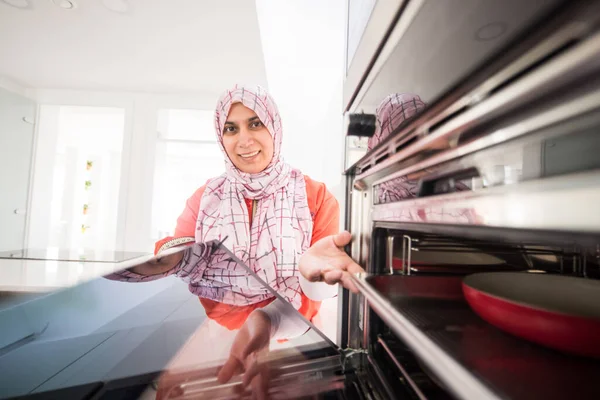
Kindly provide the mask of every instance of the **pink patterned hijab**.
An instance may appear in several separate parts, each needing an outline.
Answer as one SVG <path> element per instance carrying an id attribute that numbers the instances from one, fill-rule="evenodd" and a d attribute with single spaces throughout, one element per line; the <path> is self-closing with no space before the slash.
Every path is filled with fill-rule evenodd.
<path id="1" fill-rule="evenodd" d="M 387 96 L 380 104 L 376 110 L 377 124 L 375 132 L 368 142 L 369 151 L 386 138 L 401 124 L 406 120 L 417 114 L 425 105 L 418 95 L 407 93 L 396 93 Z"/>
<path id="2" fill-rule="evenodd" d="M 376 111 L 377 124 L 374 136 L 369 139 L 368 144 L 368 150 L 373 148 L 387 137 L 405 121 L 418 113 L 425 105 L 418 95 L 407 93 L 397 93 L 389 95 L 381 102 Z M 418 186 L 418 182 L 414 181 L 407 181 L 405 177 L 400 177 L 381 183 L 374 188 L 375 203 L 388 203 L 416 197 Z"/>
<path id="3" fill-rule="evenodd" d="M 218 141 L 225 157 L 226 173 L 209 181 L 201 200 L 196 229 L 196 242 L 227 239 L 224 244 L 297 308 L 301 305 L 298 264 L 299 258 L 310 246 L 313 225 L 307 201 L 304 177 L 302 173 L 285 162 L 281 156 L 282 126 L 278 109 L 270 95 L 262 87 L 235 86 L 220 96 L 215 115 L 215 125 Z M 248 174 L 237 169 L 227 155 L 222 142 L 223 130 L 231 105 L 238 102 L 253 110 L 272 135 L 274 143 L 274 156 L 266 169 L 256 174 Z M 212 300 L 235 305 L 244 305 L 257 303 L 273 296 L 242 268 L 230 260 L 224 253 L 217 251 L 205 268 L 201 280 L 194 282 L 196 294 Z M 245 199 L 255 200 L 254 217 L 250 225 Z"/>

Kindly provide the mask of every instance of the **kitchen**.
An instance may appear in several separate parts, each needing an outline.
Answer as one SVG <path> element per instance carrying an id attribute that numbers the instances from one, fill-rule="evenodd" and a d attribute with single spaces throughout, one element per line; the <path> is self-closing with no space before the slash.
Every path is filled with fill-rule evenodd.
<path id="1" fill-rule="evenodd" d="M 343 210 L 340 226 L 354 235 L 345 250 L 366 272 L 351 277 L 361 294 L 340 290 L 336 298 L 324 301 L 318 318 L 311 321 L 295 316 L 309 333 L 284 343 L 271 343 L 265 364 L 270 396 L 277 398 L 566 398 L 597 398 L 598 349 L 599 205 L 598 155 L 599 2 L 548 0 L 531 2 L 466 0 L 462 8 L 451 2 L 413 0 L 313 2 L 227 1 L 214 8 L 195 2 L 142 4 L 134 1 L 63 1 L 3 0 L 0 51 L 16 56 L 1 62 L 3 116 L 9 117 L 22 142 L 3 136 L 2 149 L 18 145 L 23 153 L 7 152 L 2 185 L 15 199 L 2 211 L 15 225 L 2 231 L 2 340 L 0 352 L 2 398 L 20 395 L 109 398 L 118 394 L 128 398 L 251 398 L 240 376 L 226 385 L 216 379 L 234 333 L 208 327 L 204 311 L 182 282 L 171 277 L 137 285 L 97 278 L 156 259 L 150 254 L 156 240 L 172 234 L 173 224 L 193 186 L 218 173 L 211 114 L 218 92 L 238 79 L 264 85 L 277 99 L 286 131 L 283 152 L 287 161 L 328 186 Z M 250 270 L 256 285 L 273 290 Z M 207 163 L 203 169 L 194 169 L 197 158 Z"/>

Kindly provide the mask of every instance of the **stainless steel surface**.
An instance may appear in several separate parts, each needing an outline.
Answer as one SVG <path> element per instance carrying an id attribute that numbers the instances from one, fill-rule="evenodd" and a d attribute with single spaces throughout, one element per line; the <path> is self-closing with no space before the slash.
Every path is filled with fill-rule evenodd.
<path id="1" fill-rule="evenodd" d="M 369 113 L 388 93 L 417 93 L 427 103 L 434 101 L 458 80 L 477 70 L 492 55 L 516 37 L 555 7 L 561 1 L 542 1 L 524 4 L 518 1 L 489 2 L 477 1 L 465 1 L 460 9 L 456 9 L 451 3 L 441 3 L 429 0 L 422 1 L 410 1 L 405 8 L 368 75 L 356 99 L 351 106 L 351 111 L 364 110 Z M 501 33 L 491 40 L 486 40 L 484 46 L 476 37 L 478 31 L 489 25 L 498 25 L 502 25 Z"/>
<path id="2" fill-rule="evenodd" d="M 539 67 L 533 74 L 527 74 L 512 84 L 495 93 L 478 104 L 430 132 L 428 124 L 421 124 L 412 136 L 423 136 L 422 139 L 396 152 L 395 146 L 381 151 L 390 153 L 390 157 L 375 165 L 374 160 L 380 155 L 376 154 L 369 154 L 357 164 L 359 168 L 366 171 L 357 175 L 356 179 L 364 179 L 402 160 L 429 149 L 448 149 L 456 137 L 467 129 L 471 129 L 475 126 L 503 113 L 507 112 L 537 96 L 541 95 L 566 84 L 592 70 L 600 68 L 600 34 L 597 34 Z M 596 106 L 598 101 L 597 94 L 593 94 L 582 101 Z M 564 118 L 563 113 L 576 112 L 581 112 L 572 106 L 565 106 L 560 116 Z M 552 118 L 552 115 L 547 115 L 543 118 L 537 118 L 535 122 L 544 124 L 546 118 Z"/>
<path id="3" fill-rule="evenodd" d="M 467 399 L 501 399 L 496 394 L 476 378 L 465 368 L 443 350 L 407 318 L 396 311 L 391 303 L 380 295 L 366 282 L 367 274 L 358 274 L 354 280 L 361 292 L 366 298 L 370 305 L 398 337 L 402 338 L 453 393 L 460 398 Z"/>
<path id="4" fill-rule="evenodd" d="M 486 226 L 491 227 L 596 232 L 600 231 L 600 213 L 597 206 L 600 202 L 600 175 L 597 171 L 563 176 L 470 192 L 461 192 L 394 203 L 373 206 L 371 215 L 372 221 L 389 222 L 429 223 L 444 224 Z"/>
<path id="5" fill-rule="evenodd" d="M 489 133 L 489 134 L 458 147 L 453 148 L 408 166 L 374 181 L 372 185 L 377 185 L 398 177 L 405 176 L 417 171 L 424 170 L 451 160 L 459 158 L 511 140 L 550 126 L 554 124 L 600 108 L 600 91 L 593 91 L 565 103 L 536 114 L 517 123 Z M 574 121 L 575 126 L 578 121 Z"/>
<path id="6" fill-rule="evenodd" d="M 390 28 L 398 12 L 406 0 L 378 0 L 375 4 L 368 18 L 368 22 L 362 35 L 361 39 L 351 60 L 346 60 L 346 74 L 343 89 L 343 100 L 344 108 L 349 107 L 354 97 L 358 91 L 371 63 L 378 53 L 378 49 L 381 45 L 384 37 Z"/>

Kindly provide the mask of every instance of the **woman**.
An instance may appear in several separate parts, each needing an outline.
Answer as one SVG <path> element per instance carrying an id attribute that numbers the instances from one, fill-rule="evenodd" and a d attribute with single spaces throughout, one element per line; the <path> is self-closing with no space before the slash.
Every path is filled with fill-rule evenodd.
<path id="1" fill-rule="evenodd" d="M 212 240 L 225 240 L 224 244 L 307 318 L 312 320 L 319 308 L 320 300 L 333 294 L 326 286 L 338 283 L 351 290 L 356 291 L 349 274 L 363 271 L 341 248 L 351 241 L 349 232 L 338 233 L 339 205 L 323 184 L 311 179 L 284 162 L 281 156 L 282 126 L 278 110 L 271 96 L 261 87 L 236 86 L 224 93 L 218 101 L 215 117 L 215 125 L 219 145 L 224 154 L 226 173 L 210 180 L 192 195 L 178 220 L 174 238 L 168 238 L 157 244 L 157 254 L 167 248 L 189 242 L 205 243 Z M 306 327 L 300 326 L 282 310 L 270 292 L 249 277 L 242 267 L 233 263 L 222 250 L 210 251 L 206 247 L 204 254 L 194 254 L 191 250 L 167 256 L 155 264 L 146 263 L 108 278 L 131 281 L 147 281 L 174 274 L 188 282 L 190 291 L 198 296 L 209 318 L 230 329 L 240 329 L 239 337 L 258 334 L 262 338 L 288 338 L 304 333 Z M 239 350 L 239 358 L 254 350 L 247 345 Z M 251 344 L 251 336 L 242 340 Z M 263 334 L 268 327 L 269 335 Z"/>

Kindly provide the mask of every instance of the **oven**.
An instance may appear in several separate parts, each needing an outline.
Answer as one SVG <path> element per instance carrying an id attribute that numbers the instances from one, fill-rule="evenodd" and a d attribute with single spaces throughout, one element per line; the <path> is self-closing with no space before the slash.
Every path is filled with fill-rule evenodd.
<path id="1" fill-rule="evenodd" d="M 356 278 L 361 293 L 341 295 L 338 340 L 342 347 L 364 350 L 357 374 L 365 387 L 378 387 L 381 398 L 545 399 L 600 398 L 600 389 L 594 379 L 600 375 L 600 359 L 553 349 L 516 336 L 484 320 L 465 297 L 465 277 L 487 273 L 558 277 L 559 284 L 573 278 L 595 285 L 600 277 L 600 43 L 599 2 L 531 2 L 519 12 L 516 2 L 473 2 L 471 10 L 449 10 L 449 2 L 407 2 L 399 6 L 396 20 L 391 24 L 360 85 L 347 89 L 345 106 L 349 138 L 372 135 L 380 118 L 374 115 L 378 102 L 390 93 L 413 92 L 423 97 L 428 107 L 395 128 L 394 132 L 346 169 L 346 227 L 355 238 L 347 250 L 367 271 Z M 589 304 L 597 319 L 599 313 L 598 293 L 568 293 Z M 482 32 L 493 28 L 508 31 L 486 46 L 479 46 Z M 467 25 L 463 28 L 435 27 L 441 15 Z M 408 53 L 421 45 L 423 52 Z M 423 40 L 428 29 L 434 33 Z M 447 28 L 447 35 L 435 35 Z M 557 301 L 568 304 L 568 297 Z"/>

